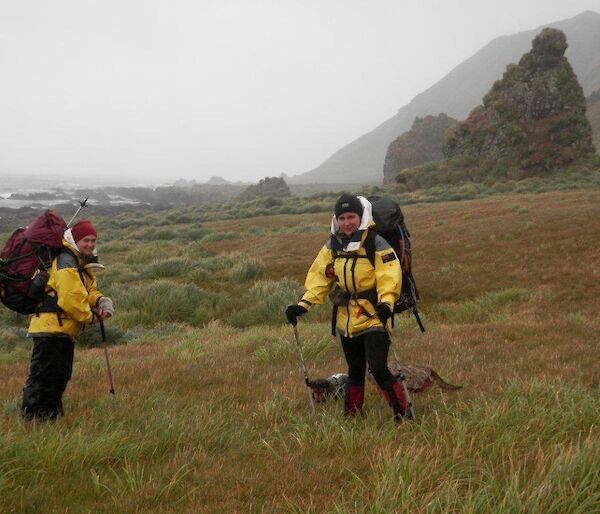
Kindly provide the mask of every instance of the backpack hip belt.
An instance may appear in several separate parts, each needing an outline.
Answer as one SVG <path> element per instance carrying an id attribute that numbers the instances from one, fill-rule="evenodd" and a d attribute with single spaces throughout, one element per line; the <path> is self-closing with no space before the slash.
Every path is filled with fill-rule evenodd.
<path id="1" fill-rule="evenodd" d="M 373 288 L 369 290 L 358 292 L 352 292 L 346 291 L 338 286 L 331 292 L 334 293 L 336 304 L 339 306 L 343 306 L 348 305 L 351 300 L 357 300 L 362 299 L 367 300 L 374 305 L 377 303 L 377 290 Z"/>
<path id="2" fill-rule="evenodd" d="M 336 337 L 336 326 L 338 310 L 340 306 L 348 306 L 351 300 L 356 300 L 363 299 L 369 301 L 374 307 L 377 302 L 377 289 L 372 289 L 359 292 L 351 292 L 343 290 L 342 288 L 336 285 L 333 291 L 335 300 L 332 298 L 332 294 L 330 292 L 330 298 L 333 304 L 331 327 L 332 335 Z M 370 313 L 363 308 L 363 313 L 370 318 L 374 315 Z"/>

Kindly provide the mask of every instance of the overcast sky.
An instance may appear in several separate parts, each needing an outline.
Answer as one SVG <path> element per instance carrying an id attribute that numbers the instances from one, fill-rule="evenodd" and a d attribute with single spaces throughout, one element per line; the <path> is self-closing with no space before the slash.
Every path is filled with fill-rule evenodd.
<path id="1" fill-rule="evenodd" d="M 263 177 L 308 172 L 352 140 L 377 126 L 496 36 L 527 30 L 590 10 L 600 11 L 600 0 L 216 0 L 29 0 L 0 2 L 0 179 L 14 173 L 94 174 L 97 179 L 160 183 L 182 178 L 204 181 L 214 174 L 230 180 L 257 180 Z"/>

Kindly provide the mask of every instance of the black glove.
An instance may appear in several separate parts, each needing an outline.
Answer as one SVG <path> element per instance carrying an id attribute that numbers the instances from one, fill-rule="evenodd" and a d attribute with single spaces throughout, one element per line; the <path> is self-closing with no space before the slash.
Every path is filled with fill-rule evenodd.
<path id="1" fill-rule="evenodd" d="M 296 305 L 291 305 L 287 307 L 285 312 L 288 322 L 294 326 L 298 325 L 297 324 L 297 317 L 298 317 L 306 313 L 307 309 L 299 305 L 295 304 Z"/>
<path id="2" fill-rule="evenodd" d="M 375 307 L 376 312 L 381 322 L 385 327 L 386 325 L 388 320 L 392 317 L 392 313 L 391 310 L 387 304 L 383 303 L 378 303 Z"/>

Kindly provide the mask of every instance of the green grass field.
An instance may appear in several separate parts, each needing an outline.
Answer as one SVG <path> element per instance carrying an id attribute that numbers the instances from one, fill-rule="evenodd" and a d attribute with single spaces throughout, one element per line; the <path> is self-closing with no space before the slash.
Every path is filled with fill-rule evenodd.
<path id="1" fill-rule="evenodd" d="M 423 335 L 408 314 L 398 318 L 394 335 L 396 352 L 403 363 L 431 365 L 447 381 L 465 386 L 451 394 L 436 388 L 413 397 L 418 421 L 394 425 L 389 409 L 372 385 L 367 386 L 365 418 L 344 419 L 341 402 L 322 404 L 313 415 L 303 381 L 291 327 L 283 319 L 284 306 L 298 298 L 307 267 L 327 237 L 329 214 L 319 213 L 271 216 L 200 224 L 192 218 L 155 213 L 152 226 L 130 214 L 96 220 L 101 236 L 99 252 L 108 269 L 99 277 L 101 289 L 114 298 L 117 312 L 108 332 L 116 395 L 110 396 L 97 326 L 86 329 L 77 349 L 74 376 L 65 395 L 66 416 L 54 424 L 28 425 L 19 420 L 18 405 L 27 370 L 30 344 L 24 337 L 27 320 L 0 308 L 0 372 L 3 377 L 0 417 L 0 513 L 178 512 L 441 513 L 600 513 L 600 300 L 600 190 L 526 194 L 457 202 L 409 205 L 404 210 L 413 243 L 414 272 L 422 298 L 421 312 L 428 331 Z M 330 306 L 324 306 L 300 320 L 299 328 L 310 377 L 325 377 L 345 370 L 340 345 L 329 334 Z"/>

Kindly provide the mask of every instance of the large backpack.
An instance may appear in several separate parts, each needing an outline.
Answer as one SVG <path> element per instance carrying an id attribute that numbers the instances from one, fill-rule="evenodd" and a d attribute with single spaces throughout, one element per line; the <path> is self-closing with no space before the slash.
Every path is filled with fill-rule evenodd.
<path id="1" fill-rule="evenodd" d="M 0 253 L 0 300 L 7 308 L 22 314 L 33 314 L 43 299 L 44 292 L 52 260 L 62 247 L 63 236 L 67 226 L 61 216 L 54 211 L 48 210 L 41 214 L 29 225 L 25 228 L 19 228 L 13 232 Z"/>
<path id="2" fill-rule="evenodd" d="M 399 313 L 410 309 L 415 316 L 420 328 L 424 332 L 425 330 L 418 313 L 417 307 L 420 300 L 418 292 L 412 272 L 412 262 L 410 236 L 405 224 L 403 214 L 397 202 L 385 197 L 374 196 L 367 198 L 372 206 L 373 218 L 376 224 L 376 233 L 383 237 L 392 247 L 396 252 L 402 268 L 402 284 L 399 298 L 394 307 L 394 313 Z M 367 255 L 373 267 L 375 262 L 375 249 L 374 232 L 371 230 L 364 245 Z"/>

